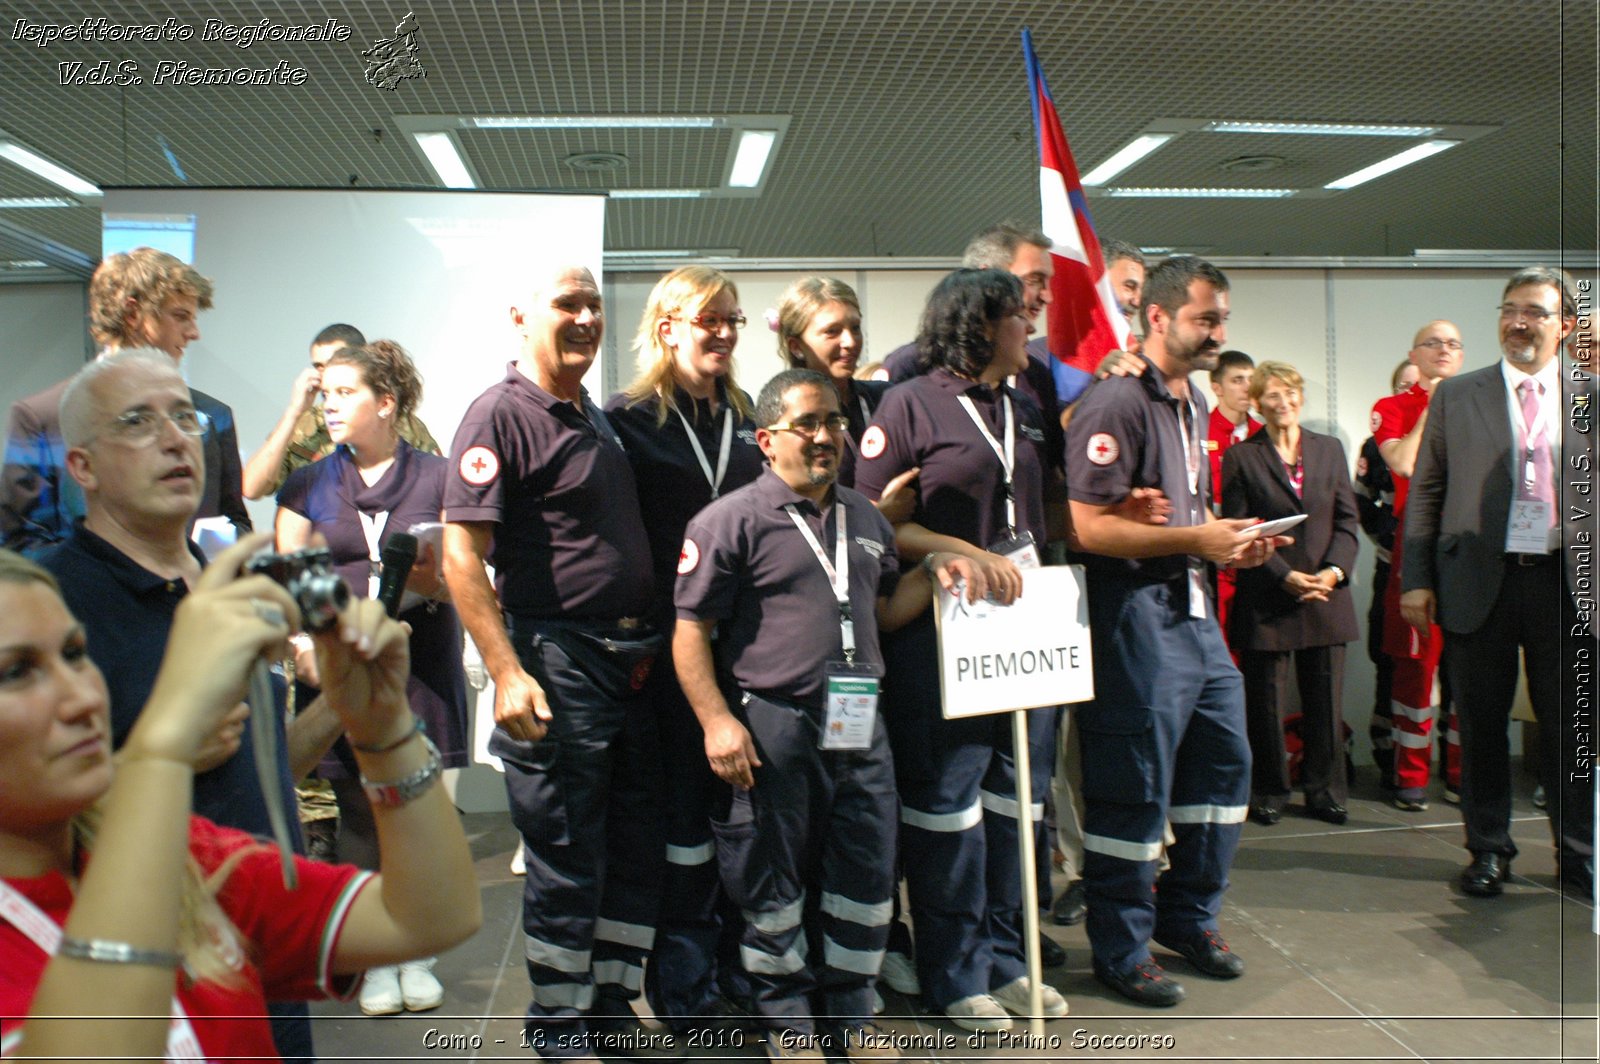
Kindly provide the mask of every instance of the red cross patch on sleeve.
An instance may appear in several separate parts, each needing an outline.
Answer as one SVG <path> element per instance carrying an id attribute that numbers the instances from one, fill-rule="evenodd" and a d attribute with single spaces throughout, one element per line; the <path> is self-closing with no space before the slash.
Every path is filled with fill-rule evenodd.
<path id="1" fill-rule="evenodd" d="M 474 486 L 485 486 L 497 477 L 500 467 L 498 456 L 489 448 L 481 445 L 471 447 L 464 452 L 460 460 L 458 468 L 461 479 Z"/>
<path id="2" fill-rule="evenodd" d="M 882 454 L 886 446 L 886 436 L 881 426 L 872 425 L 864 433 L 860 443 L 860 450 L 863 457 L 867 459 L 873 459 Z"/>
<path id="3" fill-rule="evenodd" d="M 697 545 L 692 539 L 686 538 L 681 549 L 677 569 L 677 575 L 686 575 L 692 572 L 697 566 L 700 559 L 700 550 Z"/>
<path id="4" fill-rule="evenodd" d="M 1088 440 L 1086 451 L 1088 459 L 1094 464 L 1102 466 L 1108 465 L 1115 461 L 1120 453 L 1120 448 L 1117 442 L 1109 433 L 1094 433 Z"/>

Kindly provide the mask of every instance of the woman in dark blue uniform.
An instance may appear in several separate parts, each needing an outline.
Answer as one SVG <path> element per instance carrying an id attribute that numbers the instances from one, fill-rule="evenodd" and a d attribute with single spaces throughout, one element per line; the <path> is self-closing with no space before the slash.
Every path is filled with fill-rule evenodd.
<path id="1" fill-rule="evenodd" d="M 813 274 L 794 281 L 779 299 L 775 322 L 780 356 L 792 367 L 812 369 L 831 379 L 838 393 L 840 408 L 849 421 L 848 436 L 840 460 L 837 484 L 854 488 L 860 441 L 891 384 L 886 380 L 858 380 L 855 376 L 864 347 L 861 308 L 854 288 L 837 279 Z M 910 469 L 884 492 L 894 504 L 889 510 L 879 507 L 892 522 L 908 519 L 913 498 L 901 489 L 917 474 Z"/>
<path id="2" fill-rule="evenodd" d="M 338 449 L 328 457 L 292 473 L 279 492 L 276 524 L 277 550 L 287 552 L 307 547 L 313 532 L 323 536 L 339 572 L 358 596 L 377 597 L 377 563 L 388 538 L 415 525 L 439 520 L 447 460 L 415 450 L 399 437 L 397 426 L 414 412 L 423 384 L 411 359 L 398 344 L 382 339 L 364 347 L 342 349 L 327 362 L 322 383 L 328 430 Z M 411 627 L 410 647 L 412 671 L 406 688 L 411 707 L 440 751 L 445 768 L 461 768 L 468 763 L 466 683 L 462 658 L 462 631 L 454 607 L 437 599 L 447 594 L 434 566 L 425 558 L 414 569 L 407 588 L 426 597 L 400 614 Z M 339 809 L 338 859 L 365 868 L 377 868 L 377 836 L 371 808 L 363 791 L 353 753 L 342 736 L 320 765 L 320 774 L 331 781 Z M 359 1001 L 369 1015 L 437 1007 L 444 996 L 429 959 L 369 970 Z"/>
<path id="3" fill-rule="evenodd" d="M 707 503 L 754 480 L 766 463 L 756 443 L 750 398 L 735 384 L 732 359 L 745 320 L 734 284 L 721 270 L 691 265 L 668 273 L 653 287 L 635 340 L 640 362 L 639 379 L 607 403 L 606 412 L 630 459 L 651 554 L 655 589 L 653 622 L 658 631 L 672 631 L 673 592 L 686 525 Z M 715 801 L 727 791 L 705 762 L 702 733 L 680 689 L 668 655 L 661 656 L 648 682 L 660 726 L 668 821 L 667 868 L 651 964 L 647 965 L 645 990 L 654 1014 L 676 1030 L 686 1029 L 693 1018 L 711 1015 L 718 998 L 719 884 L 709 818 Z"/>
<path id="4" fill-rule="evenodd" d="M 1026 367 L 1027 320 L 1023 314 L 1021 283 L 1006 271 L 958 269 L 938 284 L 925 309 L 917 343 L 927 372 L 889 391 L 861 441 L 857 489 L 876 498 L 897 474 L 920 467 L 912 516 L 895 528 L 902 561 L 915 562 L 932 551 L 953 551 L 978 563 L 998 601 L 1008 603 L 1021 591 L 1021 568 L 1037 566 L 1045 534 L 1043 479 L 1047 463 L 1043 415 L 1035 403 L 1004 383 Z M 1029 998 L 1016 845 L 1019 815 L 1042 818 L 1042 803 L 1027 811 L 1018 810 L 1009 722 L 1002 716 L 946 721 L 941 716 L 933 619 L 928 614 L 882 641 L 887 668 L 884 705 L 902 803 L 902 848 L 916 938 L 918 975 L 927 1002 L 969 1031 L 1008 1030 L 1011 1013 L 1027 1014 Z M 1051 712 L 1033 711 L 1030 733 L 1034 793 L 1042 797 L 1050 766 Z M 1043 986 L 1045 1015 L 1065 1015 L 1067 1004 L 1052 987 Z"/>

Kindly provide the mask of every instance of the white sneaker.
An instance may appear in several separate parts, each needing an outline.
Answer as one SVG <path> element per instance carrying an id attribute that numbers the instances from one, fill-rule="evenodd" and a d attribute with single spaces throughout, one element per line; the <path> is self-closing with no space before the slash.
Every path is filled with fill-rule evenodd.
<path id="1" fill-rule="evenodd" d="M 1030 985 L 1027 977 L 1023 976 L 991 992 L 992 999 L 1014 1015 L 1025 1017 L 1031 1016 Z M 1052 986 L 1047 983 L 1041 983 L 1041 1008 L 1043 1018 L 1058 1018 L 1068 1015 L 1069 1007 L 1063 996 Z"/>
<path id="2" fill-rule="evenodd" d="M 405 1009 L 409 1011 L 424 1011 L 438 1007 L 443 1002 L 444 990 L 432 971 L 436 959 L 432 957 L 405 962 L 399 965 L 399 986 Z"/>
<path id="3" fill-rule="evenodd" d="M 366 1015 L 386 1015 L 400 1013 L 405 1006 L 399 981 L 399 966 L 382 966 L 367 970 L 357 1002 Z"/>
<path id="4" fill-rule="evenodd" d="M 978 994 L 961 999 L 948 1005 L 944 1013 L 957 1026 L 970 1032 L 997 1032 L 1011 1030 L 1013 1023 L 1011 1017 L 993 996 L 986 994 Z"/>
<path id="5" fill-rule="evenodd" d="M 525 849 L 523 844 L 519 842 L 510 861 L 510 870 L 513 875 L 520 876 L 526 876 L 526 868 Z"/>
<path id="6" fill-rule="evenodd" d="M 881 994 L 874 988 L 873 995 L 873 1015 L 880 1015 L 885 1011 L 886 1004 Z"/>
<path id="7" fill-rule="evenodd" d="M 921 992 L 919 980 L 915 966 L 911 959 L 903 953 L 891 951 L 885 953 L 881 966 L 879 976 L 880 980 L 896 992 L 910 996 L 919 996 Z"/>

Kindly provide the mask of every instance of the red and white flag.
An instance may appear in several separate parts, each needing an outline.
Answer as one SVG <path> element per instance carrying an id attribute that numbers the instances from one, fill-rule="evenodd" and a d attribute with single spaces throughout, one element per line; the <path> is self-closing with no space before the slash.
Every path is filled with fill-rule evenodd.
<path id="1" fill-rule="evenodd" d="M 1024 28 L 1022 36 L 1029 77 L 1033 117 L 1040 149 L 1040 185 L 1042 232 L 1054 242 L 1051 252 L 1054 269 L 1047 315 L 1049 347 L 1056 361 L 1091 374 L 1109 351 L 1127 348 L 1132 335 L 1130 326 L 1117 304 L 1074 161 L 1032 43 L 1030 30 Z"/>

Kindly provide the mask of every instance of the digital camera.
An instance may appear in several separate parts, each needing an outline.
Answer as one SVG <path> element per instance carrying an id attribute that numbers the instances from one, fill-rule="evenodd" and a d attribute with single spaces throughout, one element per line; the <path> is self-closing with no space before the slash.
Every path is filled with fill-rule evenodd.
<path id="1" fill-rule="evenodd" d="M 257 555 L 248 562 L 246 568 L 248 572 L 265 574 L 285 588 L 295 600 L 301 615 L 304 631 L 321 632 L 333 627 L 338 615 L 350 600 L 351 593 L 347 584 L 334 569 L 330 553 L 326 548 L 313 547 L 285 554 L 267 553 Z"/>

